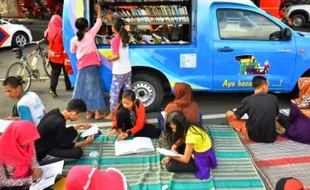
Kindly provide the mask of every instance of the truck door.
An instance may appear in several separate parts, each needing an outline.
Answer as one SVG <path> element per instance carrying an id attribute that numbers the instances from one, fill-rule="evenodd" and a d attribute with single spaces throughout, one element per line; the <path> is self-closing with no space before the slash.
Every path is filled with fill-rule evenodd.
<path id="1" fill-rule="evenodd" d="M 287 40 L 282 40 L 278 38 L 281 27 L 270 19 L 257 12 L 248 10 L 226 8 L 222 5 L 211 10 L 214 16 L 213 22 L 214 32 L 214 42 L 213 46 L 214 58 L 214 73 L 213 78 L 215 90 L 232 90 L 245 91 L 252 90 L 251 81 L 254 75 L 263 75 L 268 79 L 269 85 L 269 89 L 273 91 L 285 91 L 291 83 L 294 74 L 296 50 L 295 42 L 293 39 Z"/>

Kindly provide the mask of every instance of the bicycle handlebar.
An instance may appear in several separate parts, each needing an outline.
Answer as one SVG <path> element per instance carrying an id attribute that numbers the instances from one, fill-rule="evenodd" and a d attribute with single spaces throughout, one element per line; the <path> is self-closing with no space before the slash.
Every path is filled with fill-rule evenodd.
<path id="1" fill-rule="evenodd" d="M 45 41 L 45 38 L 42 39 L 38 41 L 33 41 L 26 44 L 30 45 L 28 44 L 34 44 L 38 45 Z"/>

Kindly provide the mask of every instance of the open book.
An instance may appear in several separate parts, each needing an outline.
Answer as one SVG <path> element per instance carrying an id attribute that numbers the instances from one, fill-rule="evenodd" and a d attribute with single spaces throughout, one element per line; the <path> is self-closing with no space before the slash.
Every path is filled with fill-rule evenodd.
<path id="1" fill-rule="evenodd" d="M 0 118 L 0 133 L 3 133 L 8 126 L 10 125 L 12 121 L 10 120 L 1 120 Z"/>
<path id="2" fill-rule="evenodd" d="M 30 190 L 41 190 L 51 186 L 55 183 L 55 178 L 56 180 L 57 175 L 62 174 L 62 172 L 64 165 L 64 161 L 60 161 L 58 162 L 46 165 L 41 167 L 42 171 L 42 175 L 38 180 L 38 181 L 34 183 L 30 186 Z"/>
<path id="3" fill-rule="evenodd" d="M 163 155 L 171 157 L 180 157 L 184 155 L 178 154 L 177 154 L 173 152 L 170 150 L 169 150 L 162 148 L 156 148 L 156 151 Z"/>
<path id="4" fill-rule="evenodd" d="M 155 150 L 154 147 L 150 138 L 142 137 L 137 137 L 132 140 L 128 140 L 116 141 L 115 144 L 115 155 L 117 156 L 133 154 L 138 153 L 147 152 L 151 152 Z"/>
<path id="5" fill-rule="evenodd" d="M 93 125 L 93 126 L 81 134 L 82 139 L 83 138 L 86 138 L 91 135 L 94 135 L 94 138 L 96 138 L 101 135 L 101 133 L 97 125 Z"/>

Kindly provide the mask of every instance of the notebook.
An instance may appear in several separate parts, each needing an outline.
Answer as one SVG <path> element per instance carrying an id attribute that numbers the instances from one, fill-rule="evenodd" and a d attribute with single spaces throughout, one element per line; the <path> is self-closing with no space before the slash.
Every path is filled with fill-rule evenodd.
<path id="1" fill-rule="evenodd" d="M 57 175 L 62 174 L 62 171 L 64 166 L 64 162 L 63 160 L 58 162 L 46 165 L 41 167 L 42 171 L 42 176 L 38 179 L 39 180 L 31 185 L 29 190 L 41 190 L 51 186 L 54 185 Z"/>
<path id="2" fill-rule="evenodd" d="M 154 147 L 150 138 L 142 137 L 137 137 L 131 140 L 127 140 L 117 141 L 115 143 L 115 155 L 117 156 L 133 154 L 141 153 L 146 152 L 150 152 L 155 151 Z"/>
<path id="3" fill-rule="evenodd" d="M 91 135 L 94 135 L 94 138 L 96 138 L 101 135 L 101 133 L 98 126 L 97 125 L 93 125 L 93 126 L 81 134 L 82 139 L 83 138 L 86 138 Z"/>
<path id="4" fill-rule="evenodd" d="M 0 133 L 3 133 L 8 126 L 9 126 L 12 121 L 8 120 L 1 120 L 0 118 Z"/>
<path id="5" fill-rule="evenodd" d="M 243 120 L 247 120 L 249 118 L 248 115 L 249 114 L 244 114 L 241 119 Z M 234 113 L 237 109 L 233 109 Z"/>
<path id="6" fill-rule="evenodd" d="M 156 148 L 156 151 L 163 155 L 171 157 L 179 157 L 184 155 L 178 154 L 177 154 L 173 152 L 170 150 L 169 150 L 162 148 Z"/>

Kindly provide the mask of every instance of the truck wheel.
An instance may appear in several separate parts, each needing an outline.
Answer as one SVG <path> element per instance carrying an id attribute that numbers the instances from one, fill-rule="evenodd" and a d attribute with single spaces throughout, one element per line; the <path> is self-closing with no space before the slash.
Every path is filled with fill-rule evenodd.
<path id="1" fill-rule="evenodd" d="M 158 78 L 153 76 L 153 75 L 142 73 L 137 73 L 133 75 L 132 82 L 132 90 L 135 92 L 137 99 L 141 100 L 144 104 L 146 109 L 146 112 L 150 112 L 155 110 L 159 107 L 163 100 L 164 96 L 164 90 L 161 82 Z"/>
<path id="2" fill-rule="evenodd" d="M 295 14 L 292 18 L 292 22 L 295 27 L 300 27 L 304 26 L 306 20 L 304 15 L 298 14 L 296 16 Z"/>

